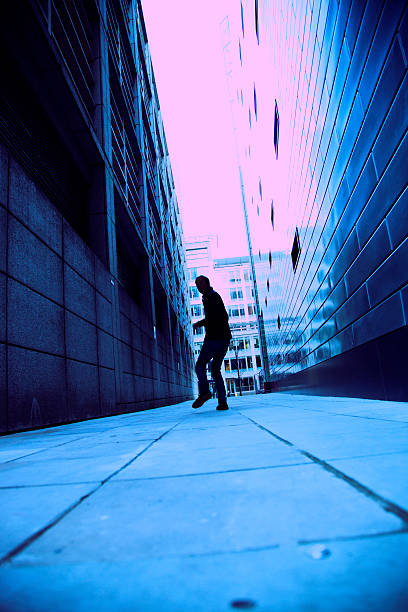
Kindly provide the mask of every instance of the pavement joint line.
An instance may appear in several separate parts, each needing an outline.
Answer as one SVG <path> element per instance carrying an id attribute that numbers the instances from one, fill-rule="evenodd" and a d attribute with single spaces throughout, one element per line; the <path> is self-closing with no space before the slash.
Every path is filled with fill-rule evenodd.
<path id="1" fill-rule="evenodd" d="M 356 418 L 368 420 L 381 421 L 396 423 L 404 423 L 408 425 L 408 421 L 397 419 L 389 419 L 381 417 L 373 417 L 362 415 L 351 414 L 345 413 L 340 413 L 328 411 L 323 410 L 315 408 L 304 408 L 307 410 L 315 412 L 319 412 L 323 414 L 328 414 L 334 416 L 343 416 L 352 418 Z"/>
<path id="2" fill-rule="evenodd" d="M 101 482 L 98 480 L 94 480 L 92 481 L 82 481 L 68 482 L 50 483 L 19 485 L 0 485 L 0 490 L 20 489 L 35 488 L 47 487 L 72 486 L 85 485 L 98 484 Z"/>
<path id="3" fill-rule="evenodd" d="M 282 438 L 257 422 L 247 417 L 250 420 L 259 427 L 265 430 L 271 435 L 286 444 L 291 446 L 303 455 L 324 469 L 345 482 L 373 501 L 374 501 L 382 507 L 384 511 L 394 514 L 408 526 L 408 511 L 388 500 L 382 496 L 376 493 L 368 487 L 364 485 L 328 463 L 309 452 L 299 448 L 289 441 Z"/>
<path id="4" fill-rule="evenodd" d="M 249 417 L 245 417 L 253 423 L 259 428 L 265 431 L 270 435 L 287 445 L 293 447 L 295 447 L 293 443 L 280 436 L 276 434 L 266 427 L 258 423 L 254 420 Z"/>
<path id="5" fill-rule="evenodd" d="M 397 516 L 408 526 L 408 512 L 396 504 L 388 500 L 382 496 L 376 493 L 368 487 L 359 482 L 336 468 L 325 461 L 304 450 L 298 449 L 302 454 L 331 473 L 338 478 L 346 482 L 361 493 L 381 505 L 384 510 Z"/>
<path id="6" fill-rule="evenodd" d="M 302 539 L 297 541 L 298 546 L 306 546 L 321 543 L 356 541 L 388 536 L 408 534 L 408 526 L 404 528 L 370 534 L 369 533 L 365 534 L 339 536 L 333 537 L 325 537 L 317 539 L 304 540 Z"/>
<path id="7" fill-rule="evenodd" d="M 112 478 L 138 458 L 154 444 L 172 430 L 179 422 L 164 433 L 160 437 L 153 441 L 132 459 L 119 469 L 114 472 L 108 477 L 101 481 L 98 485 L 75 502 L 58 515 L 49 523 L 28 537 L 10 551 L 0 558 L 0 566 L 1 566 L 10 561 L 50 529 L 57 524 L 84 501 L 101 488 Z"/>
<path id="8" fill-rule="evenodd" d="M 60 444 L 53 445 L 48 448 L 43 448 L 32 452 L 25 455 L 22 455 L 13 459 L 8 460 L 0 463 L 5 464 L 10 463 L 28 457 L 60 447 L 71 443 L 82 439 L 81 437 L 74 440 L 67 441 L 63 442 Z"/>
<path id="9" fill-rule="evenodd" d="M 310 461 L 308 462 L 304 462 L 287 464 L 255 467 L 247 468 L 239 468 L 235 469 L 206 472 L 199 472 L 183 474 L 178 474 L 148 477 L 123 478 L 115 481 L 115 483 L 137 481 L 149 481 L 176 478 L 180 478 L 200 476 L 208 476 L 220 474 L 237 473 L 253 471 L 283 468 L 301 466 L 308 466 L 314 463 Z"/>

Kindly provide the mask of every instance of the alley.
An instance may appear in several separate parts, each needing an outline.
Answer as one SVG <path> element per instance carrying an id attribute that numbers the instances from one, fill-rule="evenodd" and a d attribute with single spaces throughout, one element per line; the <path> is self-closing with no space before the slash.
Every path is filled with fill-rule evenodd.
<path id="1" fill-rule="evenodd" d="M 406 404 L 356 399 L 281 394 L 232 398 L 228 413 L 215 412 L 215 399 L 194 412 L 189 403 L 6 436 L 0 439 L 1 525 L 0 609 L 9 611 L 136 610 L 227 610 L 239 607 L 268 610 L 402 610 L 408 607 L 408 412 Z"/>

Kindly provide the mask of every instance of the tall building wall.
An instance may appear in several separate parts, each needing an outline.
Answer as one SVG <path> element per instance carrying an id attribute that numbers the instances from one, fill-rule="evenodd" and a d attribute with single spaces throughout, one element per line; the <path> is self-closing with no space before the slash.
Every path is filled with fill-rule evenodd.
<path id="1" fill-rule="evenodd" d="M 403 0 L 332 0 L 296 1 L 244 0 L 224 24 L 226 62 L 251 236 L 255 261 L 270 257 L 271 279 L 257 279 L 265 325 L 272 376 L 276 387 L 329 394 L 408 400 L 408 388 L 405 371 L 408 309 L 408 202 L 407 198 L 408 104 L 408 6 Z M 278 301 L 271 292 L 277 278 L 281 288 Z"/>
<path id="2" fill-rule="evenodd" d="M 108 0 L 7 2 L 2 9 L 0 48 L 2 59 L 0 117 L 0 431 L 10 431 L 154 407 L 181 401 L 192 396 L 192 343 L 181 223 L 140 2 Z"/>

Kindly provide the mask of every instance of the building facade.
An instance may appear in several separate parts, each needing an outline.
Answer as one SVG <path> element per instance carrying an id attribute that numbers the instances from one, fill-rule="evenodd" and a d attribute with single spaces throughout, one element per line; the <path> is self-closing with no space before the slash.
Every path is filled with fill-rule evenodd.
<path id="1" fill-rule="evenodd" d="M 182 229 L 140 0 L 26 0 L 21 3 L 6 2 L 2 9 L 0 46 L 2 58 L 0 112 L 0 431 L 10 431 L 154 407 L 184 400 L 192 396 L 193 358 Z"/>
<path id="2" fill-rule="evenodd" d="M 408 396 L 405 368 L 408 333 L 408 174 L 407 170 L 408 134 L 408 6 L 404 0 L 325 0 L 299 1 L 241 0 L 236 11 L 223 21 L 224 51 L 244 194 L 244 204 L 266 334 L 272 379 L 275 388 L 406 401 Z M 265 257 L 269 259 L 269 273 L 259 270 Z"/>
<path id="3" fill-rule="evenodd" d="M 249 393 L 263 390 L 264 372 L 258 327 L 252 275 L 249 257 L 214 259 L 214 252 L 217 242 L 217 236 L 186 237 L 185 243 L 189 285 L 190 311 L 193 323 L 204 318 L 202 298 L 195 285 L 196 276 L 203 275 L 209 278 L 212 286 L 221 296 L 229 316 L 229 323 L 232 334 L 232 340 L 222 366 L 222 374 L 225 380 L 228 394 Z M 205 327 L 194 330 L 194 353 L 197 360 L 205 335 Z"/>

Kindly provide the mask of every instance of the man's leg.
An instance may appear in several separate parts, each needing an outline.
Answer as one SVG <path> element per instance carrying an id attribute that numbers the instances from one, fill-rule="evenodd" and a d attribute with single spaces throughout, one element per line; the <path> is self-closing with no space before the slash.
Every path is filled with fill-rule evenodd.
<path id="1" fill-rule="evenodd" d="M 217 341 L 217 346 L 214 353 L 211 366 L 211 371 L 216 387 L 219 405 L 226 403 L 226 392 L 223 378 L 221 372 L 221 367 L 229 345 L 229 341 Z"/>
<path id="2" fill-rule="evenodd" d="M 207 342 L 204 341 L 201 351 L 196 363 L 195 370 L 198 378 L 199 394 L 200 396 L 205 394 L 209 392 L 209 383 L 207 377 L 206 369 L 207 363 L 211 360 L 212 354 L 209 347 Z"/>

